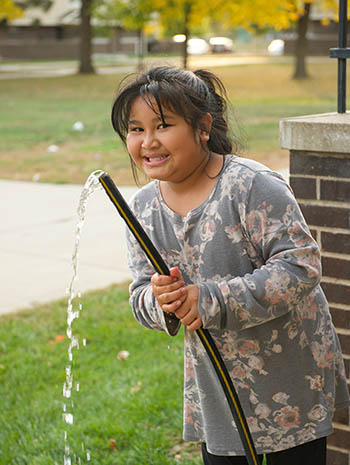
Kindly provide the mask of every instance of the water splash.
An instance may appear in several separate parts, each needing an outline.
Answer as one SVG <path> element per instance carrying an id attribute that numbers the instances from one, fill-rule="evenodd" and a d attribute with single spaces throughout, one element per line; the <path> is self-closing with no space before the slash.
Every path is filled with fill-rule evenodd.
<path id="1" fill-rule="evenodd" d="M 67 290 L 69 296 L 67 308 L 67 328 L 66 333 L 69 340 L 68 355 L 69 364 L 66 367 L 66 378 L 63 387 L 63 397 L 70 400 L 70 407 L 68 412 L 66 403 L 63 404 L 63 421 L 68 425 L 73 425 L 74 422 L 72 392 L 73 388 L 73 375 L 72 371 L 73 353 L 73 349 L 79 349 L 79 341 L 78 337 L 74 335 L 72 325 L 75 319 L 79 318 L 82 307 L 80 300 L 81 294 L 78 289 L 78 274 L 79 250 L 81 234 L 85 221 L 88 200 L 93 193 L 102 188 L 99 177 L 104 171 L 98 170 L 90 174 L 84 186 L 80 196 L 77 212 L 78 216 L 78 222 L 76 227 L 74 247 L 72 257 L 72 277 Z M 64 465 L 72 465 L 71 451 L 68 442 L 68 434 L 66 430 L 64 433 Z M 91 460 L 91 455 L 87 450 L 86 457 L 87 462 Z M 76 391 L 80 390 L 80 384 L 76 382 Z M 83 345 L 86 346 L 86 339 L 83 339 Z M 73 462 L 76 463 L 76 455 Z M 79 463 L 81 463 L 80 457 L 78 457 Z"/>

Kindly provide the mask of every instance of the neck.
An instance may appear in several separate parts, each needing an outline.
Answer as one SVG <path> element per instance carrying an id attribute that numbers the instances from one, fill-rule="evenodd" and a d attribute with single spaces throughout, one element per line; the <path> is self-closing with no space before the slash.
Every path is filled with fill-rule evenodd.
<path id="1" fill-rule="evenodd" d="M 224 161 L 224 157 L 221 155 L 213 153 L 207 155 L 201 162 L 186 178 L 182 179 L 178 182 L 170 181 L 160 181 L 161 188 L 166 186 L 167 190 L 170 190 L 181 195 L 189 193 L 198 188 L 202 188 L 203 185 L 207 184 L 209 180 L 214 179 L 214 183 L 223 166 Z"/>
<path id="2" fill-rule="evenodd" d="M 192 210 L 201 204 L 210 194 L 216 183 L 219 174 L 222 168 L 224 160 L 223 156 L 216 154 L 212 154 L 206 166 L 207 159 L 196 170 L 196 175 L 192 175 L 179 183 L 164 181 L 160 181 L 160 188 L 164 202 L 173 210 L 180 215 L 185 216 Z"/>

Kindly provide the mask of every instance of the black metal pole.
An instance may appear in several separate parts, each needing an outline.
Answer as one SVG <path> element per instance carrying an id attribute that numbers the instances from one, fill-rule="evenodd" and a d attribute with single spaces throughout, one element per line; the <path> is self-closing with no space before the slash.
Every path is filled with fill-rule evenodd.
<path id="1" fill-rule="evenodd" d="M 338 60 L 338 103 L 337 107 L 338 109 L 338 113 L 346 113 L 346 68 L 347 64 L 346 57 L 343 58 L 339 57 Z M 339 0 L 339 20 L 338 41 L 340 49 L 346 49 L 347 45 L 347 0 Z"/>
<path id="2" fill-rule="evenodd" d="M 338 48 L 330 48 L 330 58 L 337 58 L 338 62 L 338 92 L 337 109 L 338 113 L 346 113 L 346 71 L 347 61 L 350 57 L 350 48 L 347 47 L 347 31 L 348 27 L 347 12 L 347 0 L 339 0 L 339 11 L 338 34 Z"/>

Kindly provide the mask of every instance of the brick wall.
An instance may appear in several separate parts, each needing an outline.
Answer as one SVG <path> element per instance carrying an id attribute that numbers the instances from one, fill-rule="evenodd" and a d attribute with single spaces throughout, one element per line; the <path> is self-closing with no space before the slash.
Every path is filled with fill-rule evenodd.
<path id="1" fill-rule="evenodd" d="M 336 327 L 345 361 L 346 373 L 349 384 L 350 374 L 350 146 L 349 153 L 318 152 L 301 150 L 290 150 L 290 182 L 300 206 L 313 234 L 321 249 L 323 270 L 322 286 L 328 299 L 333 320 Z M 349 409 L 337 410 L 334 419 L 334 433 L 328 438 L 328 465 L 350 465 L 350 426 Z"/>

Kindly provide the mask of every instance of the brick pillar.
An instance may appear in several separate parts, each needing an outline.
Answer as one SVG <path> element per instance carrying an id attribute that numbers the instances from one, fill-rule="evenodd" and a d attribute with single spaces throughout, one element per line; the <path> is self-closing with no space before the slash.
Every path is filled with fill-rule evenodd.
<path id="1" fill-rule="evenodd" d="M 290 183 L 308 224 L 321 249 L 323 270 L 322 286 L 328 299 L 332 316 L 340 341 L 345 362 L 348 385 L 350 384 L 350 236 L 350 113 L 344 114 L 333 113 L 284 119 L 280 123 L 280 139 L 281 147 L 290 150 Z M 333 424 L 335 432 L 328 438 L 328 454 L 327 465 L 350 465 L 350 421 L 349 408 L 336 411 Z"/>

